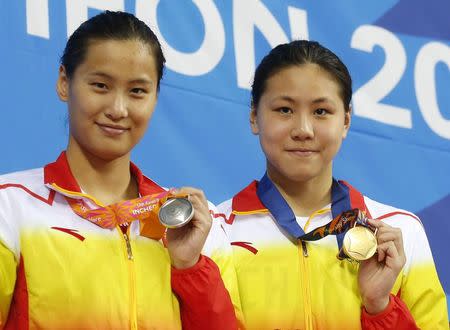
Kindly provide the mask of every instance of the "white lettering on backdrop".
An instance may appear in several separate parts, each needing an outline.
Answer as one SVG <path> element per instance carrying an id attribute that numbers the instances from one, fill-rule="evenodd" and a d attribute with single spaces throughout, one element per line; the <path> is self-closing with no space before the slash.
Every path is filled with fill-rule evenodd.
<path id="1" fill-rule="evenodd" d="M 413 125 L 411 110 L 403 107 L 382 102 L 397 86 L 403 77 L 408 63 L 406 51 L 400 39 L 392 32 L 380 27 L 369 25 L 361 25 L 354 30 L 350 47 L 371 54 L 376 46 L 381 47 L 385 55 L 384 64 L 374 76 L 354 92 L 353 99 L 354 115 L 397 127 L 411 129 Z M 192 0 L 193 5 L 197 7 L 202 17 L 205 28 L 204 40 L 197 51 L 190 53 L 180 52 L 167 43 L 157 25 L 157 8 L 160 0 L 136 0 L 136 15 L 152 27 L 160 40 L 165 52 L 168 68 L 178 73 L 193 76 L 201 76 L 213 70 L 223 58 L 226 45 L 226 38 L 223 20 L 218 9 L 212 0 Z M 273 13 L 259 0 L 234 0 L 232 17 L 237 86 L 244 89 L 250 89 L 253 73 L 255 69 L 255 45 L 254 34 L 257 29 L 272 47 L 290 40 Z M 431 41 L 422 46 L 417 55 L 414 66 L 414 85 L 418 106 L 427 125 L 434 133 L 443 138 L 450 139 L 450 119 L 445 118 L 438 105 L 436 78 L 436 69 L 440 63 L 445 64 L 450 68 L 450 48 L 443 43 Z M 77 26 L 88 18 L 88 8 L 94 8 L 100 10 L 124 10 L 124 0 L 66 0 L 67 36 L 71 34 Z M 26 0 L 26 21 L 28 34 L 46 39 L 50 39 L 49 0 Z M 291 40 L 309 38 L 307 11 L 287 5 Z"/>
<path id="2" fill-rule="evenodd" d="M 185 75 L 194 76 L 199 76 L 207 73 L 213 70 L 222 58 L 225 50 L 225 32 L 222 19 L 216 6 L 212 0 L 191 0 L 195 4 L 200 12 L 204 22 L 205 29 L 205 33 L 203 41 L 199 49 L 192 53 L 187 53 L 181 52 L 171 47 L 165 39 L 160 30 L 157 23 L 157 7 L 160 0 L 136 0 L 136 16 L 148 24 L 156 34 L 162 46 L 167 62 L 167 67 L 174 71 Z"/>

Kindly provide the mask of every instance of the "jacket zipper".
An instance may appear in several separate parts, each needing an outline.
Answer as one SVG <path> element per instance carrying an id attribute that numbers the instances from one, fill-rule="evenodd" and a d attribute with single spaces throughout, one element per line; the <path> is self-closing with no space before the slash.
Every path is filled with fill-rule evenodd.
<path id="1" fill-rule="evenodd" d="M 123 234 L 126 244 L 128 259 L 129 260 L 133 260 L 133 256 L 132 251 L 131 244 L 127 234 L 125 233 Z"/>
<path id="2" fill-rule="evenodd" d="M 302 284 L 303 290 L 302 294 L 303 298 L 305 314 L 305 330 L 312 330 L 313 328 L 312 314 L 311 299 L 310 276 L 309 272 L 308 259 L 309 254 L 306 243 L 307 242 L 301 241 L 301 249 L 302 249 L 300 258 L 302 265 L 302 272 L 301 270 L 302 278 Z"/>
<path id="3" fill-rule="evenodd" d="M 301 241 L 302 248 L 303 254 L 304 257 L 308 257 L 308 252 L 307 248 L 306 243 L 305 241 Z"/>
<path id="4" fill-rule="evenodd" d="M 126 247 L 126 251 L 128 270 L 129 285 L 130 299 L 130 307 L 129 311 L 130 315 L 130 329 L 137 330 L 137 317 L 136 294 L 135 290 L 136 286 L 135 279 L 135 271 L 133 253 L 129 237 L 130 225 L 124 234 L 120 228 L 117 229 L 122 233 L 125 243 Z"/>

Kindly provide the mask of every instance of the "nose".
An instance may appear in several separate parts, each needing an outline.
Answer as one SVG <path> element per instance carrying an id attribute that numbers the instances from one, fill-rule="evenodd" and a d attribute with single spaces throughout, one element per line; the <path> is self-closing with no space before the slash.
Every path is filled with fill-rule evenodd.
<path id="1" fill-rule="evenodd" d="M 302 113 L 294 118 L 293 119 L 293 125 L 291 131 L 291 137 L 296 140 L 303 140 L 310 139 L 314 137 L 314 129 L 312 121 L 312 118 L 309 117 L 308 114 Z"/>
<path id="2" fill-rule="evenodd" d="M 125 96 L 120 93 L 116 93 L 113 95 L 111 95 L 111 102 L 107 108 L 105 112 L 106 117 L 110 119 L 115 121 L 119 120 L 128 116 L 128 107 L 127 100 L 126 96 Z"/>

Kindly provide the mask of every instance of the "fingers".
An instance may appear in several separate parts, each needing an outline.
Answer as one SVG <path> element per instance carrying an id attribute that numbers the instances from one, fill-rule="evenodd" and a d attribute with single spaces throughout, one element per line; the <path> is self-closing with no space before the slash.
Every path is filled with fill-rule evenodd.
<path id="1" fill-rule="evenodd" d="M 399 228 L 392 227 L 378 220 L 369 219 L 368 222 L 369 224 L 377 229 L 376 235 L 378 244 L 382 244 L 382 243 L 391 241 L 394 242 L 396 248 L 400 255 L 404 255 L 404 251 L 402 233 Z"/>
<path id="2" fill-rule="evenodd" d="M 191 187 L 182 187 L 176 191 L 180 194 L 187 194 L 190 202 L 191 202 L 194 209 L 194 216 L 192 221 L 199 225 L 203 225 L 209 228 L 211 225 L 212 221 L 206 197 L 202 190 Z"/>
<path id="3" fill-rule="evenodd" d="M 378 255 L 378 260 L 379 262 L 383 261 L 386 257 L 396 258 L 400 257 L 397 249 L 395 245 L 392 241 L 388 241 L 377 245 L 379 246 L 377 247 Z"/>
<path id="4" fill-rule="evenodd" d="M 207 207 L 207 201 L 204 193 L 202 190 L 191 187 L 182 187 L 176 191 L 180 194 L 184 194 L 188 195 L 188 198 L 191 202 L 200 203 Z"/>
<path id="5" fill-rule="evenodd" d="M 390 241 L 394 243 L 397 250 L 401 255 L 404 255 L 404 250 L 403 245 L 402 234 L 400 229 L 395 228 L 385 229 L 383 228 L 378 231 L 377 236 L 377 240 L 379 244 Z"/>
<path id="6" fill-rule="evenodd" d="M 385 226 L 391 227 L 390 226 L 379 220 L 373 219 L 367 219 L 367 221 L 370 225 L 371 226 L 377 228 L 381 228 Z"/>
<path id="7" fill-rule="evenodd" d="M 378 254 L 378 262 L 384 261 L 391 264 L 394 268 L 400 269 L 405 265 L 406 259 L 403 244 L 402 231 L 398 228 L 392 227 L 379 220 L 368 219 L 368 223 L 377 229 L 376 237 L 377 237 L 378 246 L 377 250 Z"/>
<path id="8" fill-rule="evenodd" d="M 393 241 L 388 241 L 378 245 L 377 249 L 378 255 L 378 262 L 382 262 L 384 261 L 386 265 L 395 270 L 400 271 L 403 267 L 406 261 L 405 256 L 400 254 L 395 245 Z"/>

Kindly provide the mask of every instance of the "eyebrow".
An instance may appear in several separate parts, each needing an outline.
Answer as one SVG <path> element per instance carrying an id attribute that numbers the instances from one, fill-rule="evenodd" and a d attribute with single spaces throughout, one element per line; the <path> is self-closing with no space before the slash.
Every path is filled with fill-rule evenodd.
<path id="1" fill-rule="evenodd" d="M 145 84 L 152 85 L 153 83 L 151 80 L 143 78 L 137 78 L 128 82 L 128 83 Z M 97 76 L 105 78 L 105 79 L 114 80 L 114 78 L 110 75 L 106 73 L 97 71 L 89 74 L 89 76 Z"/>
<path id="2" fill-rule="evenodd" d="M 287 95 L 281 95 L 283 96 L 278 96 L 272 99 L 271 102 L 275 102 L 279 100 L 283 100 L 292 103 L 296 103 L 296 100 L 293 98 Z M 320 97 L 311 101 L 312 104 L 326 103 L 327 102 L 333 104 L 335 104 L 336 103 L 332 100 L 326 97 Z"/>
<path id="3" fill-rule="evenodd" d="M 313 104 L 322 103 L 326 102 L 334 104 L 335 102 L 330 99 L 326 97 L 319 97 L 321 98 L 314 99 L 311 103 Z"/>
<path id="4" fill-rule="evenodd" d="M 295 103 L 295 101 L 292 97 L 285 95 L 281 95 L 283 96 L 277 96 L 270 101 L 272 102 L 276 102 L 274 101 L 282 100 L 287 101 L 291 103 Z"/>

